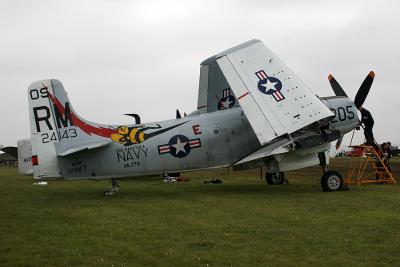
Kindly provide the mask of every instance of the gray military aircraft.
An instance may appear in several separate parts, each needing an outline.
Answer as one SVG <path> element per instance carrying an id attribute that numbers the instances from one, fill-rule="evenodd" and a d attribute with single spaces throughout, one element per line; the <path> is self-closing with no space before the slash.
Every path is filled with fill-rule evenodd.
<path id="1" fill-rule="evenodd" d="M 338 140 L 359 125 L 356 106 L 346 95 L 342 89 L 334 86 L 335 96 L 319 98 L 270 50 L 260 40 L 252 40 L 212 56 L 201 63 L 197 110 L 184 117 L 160 122 L 126 125 L 104 125 L 90 122 L 80 117 L 73 109 L 61 82 L 54 79 L 41 80 L 30 85 L 28 90 L 30 117 L 33 173 L 35 179 L 58 177 L 66 179 L 112 179 L 112 188 L 104 194 L 111 195 L 119 190 L 117 178 L 227 167 L 245 169 L 265 166 L 267 170 L 266 179 L 269 184 L 279 184 L 283 182 L 283 172 L 319 164 L 324 168 L 321 183 L 323 191 L 337 191 L 344 185 L 339 172 L 328 170 L 330 141 Z M 363 104 L 372 82 L 372 71 L 359 90 L 357 102 Z"/>

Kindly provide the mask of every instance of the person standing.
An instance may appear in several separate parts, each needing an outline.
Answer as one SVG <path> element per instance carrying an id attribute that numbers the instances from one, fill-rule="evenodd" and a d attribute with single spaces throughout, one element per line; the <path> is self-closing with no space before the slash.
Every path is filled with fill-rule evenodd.
<path id="1" fill-rule="evenodd" d="M 364 124 L 364 133 L 367 145 L 373 145 L 375 144 L 373 132 L 374 120 L 370 112 L 366 109 L 361 106 L 359 109 L 359 110 L 361 113 L 361 123 Z"/>

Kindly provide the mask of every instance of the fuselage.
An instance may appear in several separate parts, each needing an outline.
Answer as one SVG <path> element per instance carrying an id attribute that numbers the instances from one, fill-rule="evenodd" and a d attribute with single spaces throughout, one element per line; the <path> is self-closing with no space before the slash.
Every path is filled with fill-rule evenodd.
<path id="1" fill-rule="evenodd" d="M 322 97 L 321 99 L 326 106 L 332 111 L 335 116 L 329 123 L 329 129 L 335 129 L 340 131 L 342 135 L 343 135 L 351 131 L 360 124 L 360 119 L 359 121 L 357 109 L 353 101 L 347 97 L 339 96 L 331 96 L 329 97 Z"/>
<path id="2" fill-rule="evenodd" d="M 59 166 L 62 178 L 89 178 L 98 179 L 112 177 L 134 176 L 167 172 L 178 172 L 188 170 L 204 169 L 228 166 L 260 148 L 260 145 L 240 107 L 216 112 L 186 117 L 179 119 L 146 124 L 139 127 L 135 125 L 130 125 L 125 127 L 135 131 L 135 136 L 139 136 L 138 132 L 145 128 L 141 139 L 137 138 L 136 143 L 128 142 L 124 143 L 112 142 L 111 144 L 93 151 L 89 150 L 70 157 L 59 158 Z M 158 135 L 157 128 L 164 129 L 177 126 Z"/>
<path id="3" fill-rule="evenodd" d="M 183 118 L 151 123 L 128 125 L 114 125 L 94 123 L 81 118 L 73 109 L 62 83 L 56 79 L 47 79 L 34 82 L 28 87 L 28 93 L 32 151 L 32 161 L 34 178 L 61 177 L 68 179 L 101 179 L 185 171 L 232 166 L 249 167 L 254 162 L 258 166 L 266 166 L 269 173 L 301 168 L 317 164 L 316 160 L 321 159 L 320 164 L 326 165 L 326 156 L 330 143 L 340 138 L 359 124 L 357 113 L 354 103 L 347 97 L 333 97 L 319 98 L 301 82 L 299 78 L 269 49 L 258 40 L 252 40 L 222 52 L 202 62 L 199 83 L 198 111 Z M 363 102 L 363 96 L 356 98 Z"/>
<path id="4" fill-rule="evenodd" d="M 356 107 L 348 97 L 328 97 L 320 99 L 332 112 L 332 118 L 326 117 L 297 130 L 281 135 L 275 132 L 275 137 L 261 147 L 260 139 L 255 132 L 241 107 L 234 107 L 223 110 L 199 114 L 194 113 L 184 118 L 137 125 L 104 125 L 87 121 L 77 115 L 72 107 L 61 83 L 55 79 L 35 82 L 29 88 L 32 155 L 32 162 L 35 178 L 60 177 L 68 179 L 100 179 L 184 171 L 232 166 L 236 163 L 247 162 L 255 160 L 261 164 L 280 153 L 287 155 L 293 153 L 290 162 L 301 161 L 305 155 L 314 155 L 327 149 L 325 145 L 350 131 L 359 124 Z M 315 161 L 307 160 L 307 164 L 299 163 L 294 167 L 308 166 Z M 268 120 L 268 114 L 259 120 Z M 257 154 L 262 148 L 263 154 Z"/>
<path id="5" fill-rule="evenodd" d="M 122 129 L 121 136 L 127 136 L 127 139 L 120 138 L 121 142 L 113 142 L 109 145 L 98 149 L 85 151 L 71 157 L 59 157 L 59 167 L 63 178 L 71 179 L 76 178 L 86 178 L 99 179 L 112 177 L 135 176 L 147 174 L 156 174 L 166 172 L 176 172 L 229 166 L 261 148 L 257 138 L 241 108 L 238 107 L 215 112 L 184 117 L 184 118 L 140 125 L 129 125 Z M 336 115 L 329 123 L 329 129 L 335 129 L 344 134 L 352 130 L 359 122 L 355 105 L 346 97 L 328 97 L 321 99 L 332 111 Z"/>

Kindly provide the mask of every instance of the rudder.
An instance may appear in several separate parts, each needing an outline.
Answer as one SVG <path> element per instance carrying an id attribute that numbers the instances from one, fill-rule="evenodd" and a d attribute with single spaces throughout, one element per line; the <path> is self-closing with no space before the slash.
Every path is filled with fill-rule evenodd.
<path id="1" fill-rule="evenodd" d="M 56 125 L 54 118 L 54 113 L 49 96 L 50 94 L 54 95 L 52 80 L 47 79 L 35 82 L 30 85 L 28 89 L 28 93 L 30 117 L 31 138 L 32 152 L 32 162 L 34 179 L 37 179 L 49 177 L 60 177 L 56 152 L 55 150 L 54 143 L 58 140 L 57 136 Z"/>

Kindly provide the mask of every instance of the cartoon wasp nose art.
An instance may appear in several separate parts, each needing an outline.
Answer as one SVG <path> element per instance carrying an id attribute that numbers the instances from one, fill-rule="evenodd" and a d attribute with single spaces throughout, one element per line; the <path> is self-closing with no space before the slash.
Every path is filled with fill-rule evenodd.
<path id="1" fill-rule="evenodd" d="M 140 144 L 153 137 L 159 135 L 177 127 L 185 123 L 187 122 L 183 122 L 163 129 L 158 123 L 156 127 L 145 127 L 141 126 L 137 127 L 119 126 L 118 129 L 118 133 L 111 134 L 111 139 L 115 142 L 122 144 L 125 146 L 130 146 L 134 144 Z M 150 132 L 146 132 L 153 129 L 161 129 L 161 130 Z"/>

